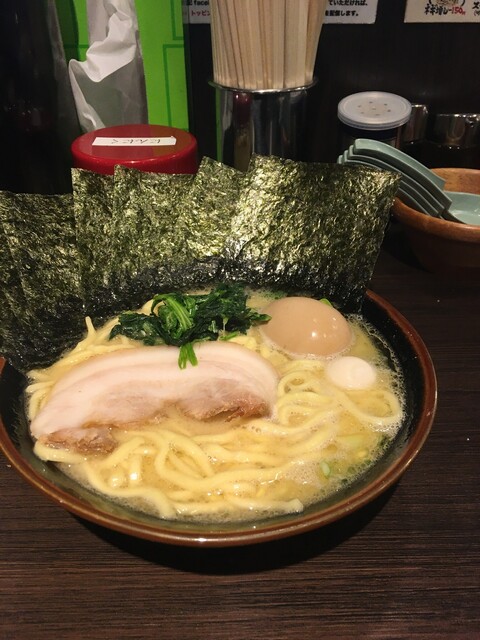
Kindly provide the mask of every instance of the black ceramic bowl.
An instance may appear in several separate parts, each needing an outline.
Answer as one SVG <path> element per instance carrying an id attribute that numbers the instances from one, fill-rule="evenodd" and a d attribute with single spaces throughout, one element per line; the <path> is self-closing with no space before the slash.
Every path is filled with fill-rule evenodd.
<path id="1" fill-rule="evenodd" d="M 394 442 L 374 466 L 354 483 L 329 499 L 313 505 L 300 514 L 286 515 L 253 523 L 239 523 L 227 525 L 212 525 L 192 524 L 161 520 L 117 505 L 83 488 L 67 477 L 52 464 L 43 462 L 35 456 L 24 409 L 24 396 L 25 378 L 4 362 L 0 380 L 0 447 L 14 468 L 31 484 L 61 506 L 80 517 L 97 524 L 130 535 L 154 541 L 184 546 L 231 546 L 251 544 L 290 536 L 318 528 L 340 519 L 372 501 L 398 480 L 419 452 L 427 437 L 433 422 L 436 406 L 436 376 L 429 354 L 422 340 L 406 319 L 387 302 L 369 291 L 364 302 L 362 313 L 387 341 L 397 356 L 404 374 L 406 386 L 406 407 L 404 424 Z"/>

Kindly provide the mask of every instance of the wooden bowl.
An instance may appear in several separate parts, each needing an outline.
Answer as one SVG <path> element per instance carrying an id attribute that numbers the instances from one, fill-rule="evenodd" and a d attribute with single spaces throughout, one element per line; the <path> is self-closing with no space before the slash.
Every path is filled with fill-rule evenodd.
<path id="1" fill-rule="evenodd" d="M 480 226 L 468 225 L 429 216 L 410 207 L 397 198 L 394 203 L 392 211 L 394 218 L 399 221 L 404 229 L 413 252 L 421 265 L 429 271 L 444 276 L 472 280 L 480 277 Z M 441 168 L 432 170 L 446 180 L 445 190 L 452 191 L 460 191 L 480 194 L 480 170 L 461 168 Z"/>

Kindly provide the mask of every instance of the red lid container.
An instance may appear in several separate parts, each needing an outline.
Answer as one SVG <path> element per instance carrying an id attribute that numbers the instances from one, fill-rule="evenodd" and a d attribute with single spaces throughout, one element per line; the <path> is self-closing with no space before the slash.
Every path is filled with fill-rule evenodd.
<path id="1" fill-rule="evenodd" d="M 103 174 L 113 174 L 115 165 L 122 165 L 144 171 L 150 172 L 176 174 L 195 174 L 198 167 L 198 153 L 196 138 L 189 133 L 177 128 L 159 125 L 142 124 L 120 125 L 96 130 L 84 134 L 75 139 L 71 146 L 74 167 L 90 170 Z"/>

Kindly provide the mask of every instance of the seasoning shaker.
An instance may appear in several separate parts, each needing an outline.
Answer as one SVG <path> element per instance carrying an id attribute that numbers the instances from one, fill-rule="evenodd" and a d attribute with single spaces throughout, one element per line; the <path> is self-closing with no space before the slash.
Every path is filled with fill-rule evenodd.
<path id="1" fill-rule="evenodd" d="M 365 91 L 347 96 L 338 103 L 337 116 L 340 123 L 340 152 L 344 151 L 358 138 L 374 139 L 398 148 L 401 146 L 402 127 L 410 118 L 412 108 L 410 103 L 407 99 L 392 93 L 376 91 Z"/>

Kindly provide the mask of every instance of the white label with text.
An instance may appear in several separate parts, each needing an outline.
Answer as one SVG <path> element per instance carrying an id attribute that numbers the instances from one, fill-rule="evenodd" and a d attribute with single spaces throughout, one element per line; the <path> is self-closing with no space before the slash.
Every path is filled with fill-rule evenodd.
<path id="1" fill-rule="evenodd" d="M 137 146 L 174 146 L 176 143 L 176 138 L 172 136 L 167 137 L 96 137 L 91 145 L 96 146 Z"/>

